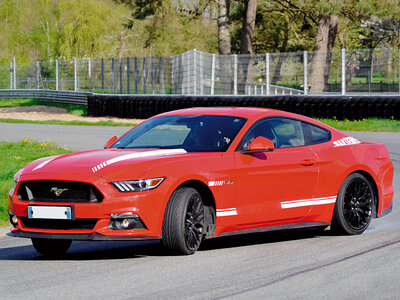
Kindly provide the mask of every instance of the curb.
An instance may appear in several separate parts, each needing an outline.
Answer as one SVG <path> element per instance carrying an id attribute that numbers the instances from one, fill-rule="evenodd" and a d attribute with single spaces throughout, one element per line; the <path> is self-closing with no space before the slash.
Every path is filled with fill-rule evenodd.
<path id="1" fill-rule="evenodd" d="M 7 233 L 10 232 L 10 227 L 12 226 L 8 226 L 4 227 L 0 227 L 0 239 L 5 238 Z"/>

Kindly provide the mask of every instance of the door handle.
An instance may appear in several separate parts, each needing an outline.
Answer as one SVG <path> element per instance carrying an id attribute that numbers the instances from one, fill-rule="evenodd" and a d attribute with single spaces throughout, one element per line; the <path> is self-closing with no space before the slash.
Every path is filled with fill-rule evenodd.
<path id="1" fill-rule="evenodd" d="M 305 159 L 301 161 L 300 164 L 304 166 L 313 166 L 315 164 L 315 160 L 313 159 Z"/>

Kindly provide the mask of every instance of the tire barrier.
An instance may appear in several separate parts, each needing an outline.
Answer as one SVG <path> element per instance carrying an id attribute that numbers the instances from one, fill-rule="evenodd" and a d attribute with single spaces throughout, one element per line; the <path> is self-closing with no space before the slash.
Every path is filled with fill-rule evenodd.
<path id="1" fill-rule="evenodd" d="M 326 118 L 342 120 L 346 119 L 351 120 L 360 120 L 366 118 L 387 118 L 400 119 L 400 96 L 314 96 L 292 95 L 256 96 L 212 96 L 178 95 L 108 95 L 94 94 L 88 96 L 88 114 L 92 116 L 107 116 L 125 118 L 135 118 L 144 119 L 160 113 L 178 109 L 193 107 L 240 106 L 269 108 L 283 110 L 300 114 L 315 118 Z"/>

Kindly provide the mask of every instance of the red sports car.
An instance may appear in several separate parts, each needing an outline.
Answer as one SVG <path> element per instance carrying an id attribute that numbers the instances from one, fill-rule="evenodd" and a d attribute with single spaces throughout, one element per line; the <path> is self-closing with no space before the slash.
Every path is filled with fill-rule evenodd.
<path id="1" fill-rule="evenodd" d="M 191 108 L 160 114 L 138 125 L 119 138 L 113 137 L 103 149 L 42 158 L 27 165 L 15 175 L 16 186 L 10 191 L 8 209 L 13 227 L 10 236 L 31 238 L 35 249 L 43 255 L 62 254 L 68 250 L 73 240 L 137 240 L 160 239 L 166 247 L 180 253 L 191 254 L 198 249 L 202 239 L 248 232 L 331 225 L 331 229 L 344 234 L 361 234 L 368 226 L 372 218 L 383 216 L 391 211 L 393 195 L 393 165 L 384 144 L 360 141 L 313 119 L 279 110 L 255 108 Z"/>

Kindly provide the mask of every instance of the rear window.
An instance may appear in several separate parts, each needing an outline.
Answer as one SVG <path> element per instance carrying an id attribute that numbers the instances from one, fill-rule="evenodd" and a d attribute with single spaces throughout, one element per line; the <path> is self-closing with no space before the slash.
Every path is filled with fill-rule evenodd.
<path id="1" fill-rule="evenodd" d="M 331 140 L 331 132 L 327 130 L 317 126 L 307 123 L 303 123 L 303 127 L 306 139 L 306 141 L 308 145 L 312 145 L 327 142 Z"/>

